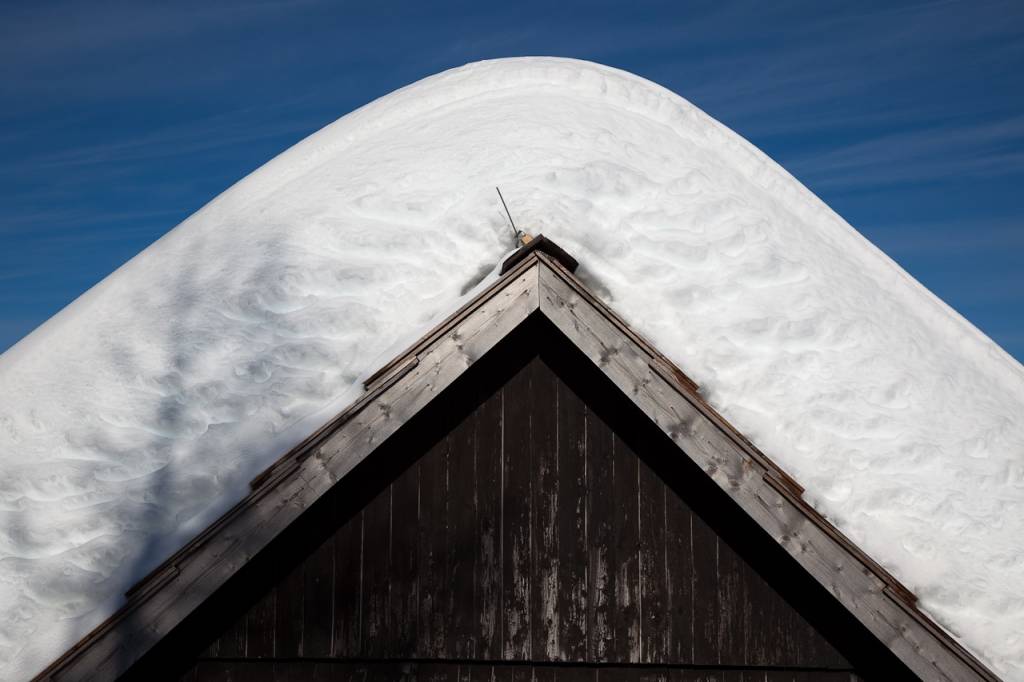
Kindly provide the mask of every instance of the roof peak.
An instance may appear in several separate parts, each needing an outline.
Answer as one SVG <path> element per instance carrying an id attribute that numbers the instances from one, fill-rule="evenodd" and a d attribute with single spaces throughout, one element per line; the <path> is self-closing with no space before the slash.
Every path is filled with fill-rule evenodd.
<path id="1" fill-rule="evenodd" d="M 530 253 L 541 252 L 549 255 L 570 272 L 575 272 L 579 265 L 578 261 L 569 254 L 556 243 L 543 234 L 533 237 L 525 232 L 521 238 L 522 246 L 517 250 L 502 263 L 500 274 L 503 275 L 525 259 Z"/>

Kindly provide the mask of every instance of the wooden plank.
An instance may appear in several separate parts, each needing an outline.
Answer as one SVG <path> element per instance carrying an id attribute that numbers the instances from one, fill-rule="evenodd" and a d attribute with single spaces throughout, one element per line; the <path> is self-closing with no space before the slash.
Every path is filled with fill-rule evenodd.
<path id="1" fill-rule="evenodd" d="M 668 682 L 668 672 L 667 668 L 653 667 L 638 668 L 638 674 L 637 678 L 638 682 Z"/>
<path id="2" fill-rule="evenodd" d="M 693 611 L 693 663 L 700 665 L 715 665 L 721 663 L 718 638 L 719 624 L 722 619 L 718 588 L 719 570 L 718 562 L 719 556 L 718 536 L 698 514 L 692 514 L 691 519 L 691 538 L 693 575 L 692 579 Z"/>
<path id="3" fill-rule="evenodd" d="M 218 656 L 222 658 L 243 658 L 246 654 L 246 632 L 247 620 L 244 613 L 234 620 L 219 637 L 218 652 Z"/>
<path id="4" fill-rule="evenodd" d="M 533 466 L 531 460 L 531 372 L 525 368 L 511 378 L 503 388 L 503 517 L 502 541 L 503 555 L 503 659 L 516 661 L 531 660 L 531 638 L 530 623 L 532 559 L 531 554 L 531 487 Z"/>
<path id="5" fill-rule="evenodd" d="M 275 682 L 309 682 L 316 679 L 316 663 L 305 661 L 278 661 L 274 663 L 274 678 Z"/>
<path id="6" fill-rule="evenodd" d="M 543 266 L 540 271 L 541 311 L 722 488 L 828 590 L 832 592 L 857 618 L 919 676 L 944 680 L 984 678 L 996 680 L 950 641 L 938 642 L 922 625 L 923 618 L 897 614 L 895 605 L 885 603 L 884 581 L 867 571 L 847 570 L 839 574 L 833 569 L 852 555 L 780 494 L 769 494 L 762 478 L 768 471 L 750 458 L 735 441 L 693 405 L 694 396 L 686 397 L 649 367 L 651 357 L 621 333 L 603 312 L 589 304 L 573 289 L 572 277 Z M 799 544 L 788 540 L 795 529 L 802 533 Z"/>
<path id="7" fill-rule="evenodd" d="M 335 533 L 334 542 L 334 574 L 335 578 L 334 601 L 333 655 L 339 657 L 356 657 L 360 655 L 363 641 L 362 624 L 363 598 L 363 545 L 364 541 L 363 522 L 363 513 L 361 509 L 349 518 Z"/>
<path id="8" fill-rule="evenodd" d="M 363 662 L 344 668 L 340 671 L 334 670 L 335 675 L 341 671 L 341 677 L 352 682 L 391 682 L 408 678 L 409 665 L 404 663 L 390 662 L 376 662 Z M 411 679 L 417 679 L 413 675 Z"/>
<path id="9" fill-rule="evenodd" d="M 749 597 L 746 590 L 745 569 L 749 570 L 731 547 L 719 536 L 717 546 L 718 561 L 717 563 L 716 600 L 718 607 L 717 638 L 717 650 L 719 661 L 731 664 L 746 664 L 745 644 L 747 639 L 750 616 Z"/>
<path id="10" fill-rule="evenodd" d="M 597 678 L 598 682 L 638 682 L 640 673 L 639 669 L 635 667 L 606 667 L 597 669 Z"/>
<path id="11" fill-rule="evenodd" d="M 391 658 L 412 658 L 416 655 L 419 595 L 418 565 L 420 529 L 419 510 L 419 463 L 415 462 L 392 483 L 392 512 L 390 572 L 391 587 L 387 653 Z"/>
<path id="12" fill-rule="evenodd" d="M 231 661 L 207 660 L 197 662 L 194 677 L 195 682 L 228 682 L 231 678 L 231 673 L 233 669 Z"/>
<path id="13" fill-rule="evenodd" d="M 666 487 L 661 479 L 642 458 L 638 460 L 640 553 L 639 564 L 640 585 L 639 594 L 640 632 L 640 663 L 665 663 L 678 661 L 669 655 L 670 618 L 667 555 Z"/>
<path id="14" fill-rule="evenodd" d="M 615 575 L 613 632 L 614 630 L 613 661 L 635 663 L 640 659 L 639 556 L 640 548 L 639 525 L 639 459 L 627 443 L 616 435 L 613 439 L 613 483 L 614 495 L 610 499 L 615 500 L 613 516 L 613 546 L 610 552 L 612 562 L 611 569 Z"/>
<path id="15" fill-rule="evenodd" d="M 532 675 L 529 679 L 533 682 L 557 682 L 557 669 L 553 667 L 533 666 L 531 670 Z"/>
<path id="16" fill-rule="evenodd" d="M 419 585 L 417 656 L 421 658 L 444 658 L 447 638 L 447 615 L 445 604 L 449 587 L 446 572 L 447 541 L 446 530 L 447 472 L 449 443 L 446 438 L 433 445 L 420 461 L 420 533 L 418 563 L 419 569 L 418 579 Z"/>
<path id="17" fill-rule="evenodd" d="M 477 516 L 479 549 L 474 578 L 477 597 L 477 656 L 482 660 L 499 659 L 503 653 L 502 570 L 502 500 L 503 496 L 502 475 L 502 392 L 499 390 L 485 397 L 477 411 L 476 461 L 477 465 Z"/>
<path id="18" fill-rule="evenodd" d="M 532 661 L 551 661 L 560 659 L 559 578 L 559 527 L 558 518 L 560 509 L 558 436 L 557 381 L 553 372 L 538 356 L 529 365 L 531 383 L 529 401 L 531 412 L 530 432 L 532 455 L 531 465 L 533 477 L 531 482 L 532 502 L 531 554 L 533 558 L 531 596 Z"/>
<path id="19" fill-rule="evenodd" d="M 476 513 L 477 484 L 476 479 L 476 416 L 471 413 L 455 426 L 449 437 L 450 444 L 447 504 L 447 564 L 448 596 L 445 612 L 450 627 L 446 643 L 446 657 L 457 659 L 475 659 L 477 626 L 474 577 L 479 543 Z"/>
<path id="20" fill-rule="evenodd" d="M 557 682 L 597 682 L 598 669 L 591 667 L 566 667 L 557 669 Z"/>
<path id="21" fill-rule="evenodd" d="M 310 556 L 305 562 L 303 600 L 303 639 L 302 656 L 317 658 L 331 656 L 333 642 L 334 598 L 334 562 L 335 548 L 334 535 L 324 541 Z"/>
<path id="22" fill-rule="evenodd" d="M 556 389 L 558 424 L 559 547 L 558 581 L 559 587 L 558 602 L 560 661 L 585 662 L 587 651 L 588 545 L 586 515 L 587 505 L 586 404 L 559 378 Z"/>
<path id="23" fill-rule="evenodd" d="M 422 662 L 413 665 L 411 678 L 417 682 L 458 682 L 459 666 L 456 664 L 445 662 Z M 388 680 L 401 679 L 397 678 L 389 677 Z"/>
<path id="24" fill-rule="evenodd" d="M 694 560 L 695 548 L 692 535 L 692 513 L 689 507 L 672 487 L 665 486 L 665 511 L 666 533 L 665 540 L 666 562 L 666 605 L 668 616 L 666 627 L 667 648 L 666 659 L 675 663 L 684 664 L 694 663 L 695 620 Z"/>
<path id="25" fill-rule="evenodd" d="M 535 284 L 537 258 L 527 259 L 511 272 L 507 273 L 463 306 L 436 325 L 430 331 L 401 353 L 396 356 L 364 381 L 364 386 L 369 389 L 380 385 L 399 371 L 399 366 L 409 364 L 415 356 L 435 343 L 450 329 L 458 325 L 460 321 L 476 312 L 477 308 L 481 307 L 494 297 L 495 293 L 508 286 L 509 282 L 517 282 L 521 278 L 526 277 L 531 279 L 531 283 Z"/>
<path id="26" fill-rule="evenodd" d="M 243 680 L 257 682 L 271 682 L 274 678 L 273 662 L 231 661 L 204 661 L 197 665 L 195 678 L 197 682 L 233 682 Z"/>
<path id="27" fill-rule="evenodd" d="M 616 577 L 613 567 L 613 519 L 615 510 L 605 502 L 614 499 L 613 457 L 612 432 L 598 414 L 588 410 L 586 414 L 587 486 L 588 495 L 587 504 L 588 579 L 587 620 L 588 644 L 587 660 L 597 662 L 613 661 L 615 632 L 613 626 Z"/>
<path id="28" fill-rule="evenodd" d="M 512 668 L 512 682 L 533 682 L 533 671 L 532 667 L 526 666 L 517 666 Z"/>
<path id="29" fill-rule="evenodd" d="M 389 629 L 388 624 L 390 588 L 391 511 L 392 491 L 389 484 L 370 501 L 363 511 L 363 568 L 362 591 L 363 595 L 362 636 L 362 656 L 366 658 L 379 658 L 383 656 L 388 646 Z"/>
<path id="30" fill-rule="evenodd" d="M 276 589 L 269 589 L 249 610 L 246 615 L 246 656 L 250 658 L 271 658 L 275 656 Z"/>
<path id="31" fill-rule="evenodd" d="M 220 641 L 219 636 L 211 642 L 210 641 L 204 650 L 198 657 L 202 659 L 219 658 L 219 651 Z"/>
<path id="32" fill-rule="evenodd" d="M 496 665 L 491 668 L 491 674 L 489 678 L 484 678 L 490 682 L 513 682 L 514 666 L 500 666 Z"/>
<path id="33" fill-rule="evenodd" d="M 304 601 L 303 597 L 304 575 L 304 564 L 300 562 L 285 575 L 274 591 L 275 605 L 275 614 L 274 643 L 275 655 L 284 658 L 292 658 L 302 656 L 303 615 Z"/>

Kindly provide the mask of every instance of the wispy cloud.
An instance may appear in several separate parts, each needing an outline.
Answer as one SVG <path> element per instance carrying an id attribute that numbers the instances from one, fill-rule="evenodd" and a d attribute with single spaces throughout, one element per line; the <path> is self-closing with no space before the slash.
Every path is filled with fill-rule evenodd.
<path id="1" fill-rule="evenodd" d="M 88 207 L 64 207 L 9 214 L 0 225 L 0 238 L 12 238 L 20 234 L 36 234 L 41 229 L 48 230 L 47 241 L 62 240 L 71 243 L 105 240 L 130 237 L 135 230 L 151 231 L 151 227 L 140 228 L 132 226 L 141 222 L 149 224 L 156 220 L 162 221 L 174 216 L 181 216 L 181 211 L 163 209 L 146 210 L 99 211 Z M 63 233 L 66 228 L 74 228 L 74 233 Z"/>
<path id="2" fill-rule="evenodd" d="M 871 187 L 901 183 L 920 183 L 953 179 L 982 178 L 1011 175 L 1024 177 L 1024 115 L 1013 118 L 993 121 L 969 121 L 886 133 L 851 143 L 789 157 L 787 163 L 817 188 L 837 187 L 844 188 Z"/>
<path id="3" fill-rule="evenodd" d="M 322 121 L 293 119 L 256 122 L 240 121 L 240 112 L 232 112 L 207 119 L 176 126 L 152 130 L 133 136 L 120 136 L 108 142 L 66 148 L 56 152 L 23 159 L 0 166 L 0 173 L 24 173 L 26 169 L 50 172 L 58 168 L 144 162 L 190 155 L 243 144 L 258 140 L 312 132 Z"/>
<path id="4" fill-rule="evenodd" d="M 920 256 L 932 254 L 942 257 L 993 252 L 1004 253 L 1009 249 L 1024 251 L 1024 217 L 1003 217 L 995 219 L 985 216 L 978 216 L 971 219 L 963 219 L 952 221 L 934 221 L 913 223 L 876 225 L 870 227 L 870 233 L 876 241 L 880 241 L 886 252 L 894 255 L 909 254 Z M 1024 275 L 1019 275 L 1020 282 L 1024 285 Z"/>

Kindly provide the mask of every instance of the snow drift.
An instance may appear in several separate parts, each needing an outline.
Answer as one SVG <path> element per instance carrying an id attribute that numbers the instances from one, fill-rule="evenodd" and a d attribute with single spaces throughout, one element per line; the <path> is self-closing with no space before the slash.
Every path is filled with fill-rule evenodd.
<path id="1" fill-rule="evenodd" d="M 922 607 L 1005 677 L 1024 680 L 1024 369 L 900 269 L 764 154 L 672 92 L 630 74 L 593 64 L 562 59 L 518 59 L 479 63 L 442 73 L 377 100 L 304 140 L 225 192 L 0 357 L 0 679 L 30 677 L 117 608 L 129 586 L 245 494 L 248 480 L 360 393 L 360 379 L 445 313 L 514 245 L 492 188 L 500 183 L 520 226 L 552 237 L 582 262 L 582 276 L 620 313 L 701 384 L 710 402 L 803 484 L 813 504 L 920 596 Z"/>

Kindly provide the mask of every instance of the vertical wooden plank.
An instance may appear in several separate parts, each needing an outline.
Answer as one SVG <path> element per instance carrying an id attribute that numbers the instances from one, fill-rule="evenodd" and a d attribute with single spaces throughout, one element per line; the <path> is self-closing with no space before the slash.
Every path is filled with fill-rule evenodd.
<path id="1" fill-rule="evenodd" d="M 666 668 L 649 667 L 639 668 L 638 682 L 668 682 L 668 672 Z"/>
<path id="2" fill-rule="evenodd" d="M 305 661 L 276 661 L 274 664 L 274 678 L 275 682 L 309 682 L 315 679 L 316 671 L 316 663 Z"/>
<path id="3" fill-rule="evenodd" d="M 588 641 L 588 661 L 603 662 L 612 660 L 613 651 L 612 647 L 615 635 L 613 628 L 613 612 L 615 593 L 615 574 L 613 570 L 613 525 L 614 507 L 608 503 L 614 499 L 612 431 L 594 411 L 588 410 L 586 414 L 586 443 L 588 574 L 587 623 Z"/>
<path id="4" fill-rule="evenodd" d="M 512 676 L 511 678 L 512 682 L 533 682 L 533 670 L 531 666 L 516 666 L 511 668 L 512 672 Z"/>
<path id="5" fill-rule="evenodd" d="M 639 458 L 622 439 L 616 436 L 613 441 L 613 461 L 614 495 L 606 503 L 614 507 L 613 520 L 613 560 L 612 569 L 615 574 L 614 629 L 613 661 L 638 663 L 640 655 L 639 555 Z"/>
<path id="6" fill-rule="evenodd" d="M 374 661 L 363 664 L 352 666 L 347 676 L 341 678 L 353 682 L 393 682 L 397 680 L 418 680 L 415 664 L 385 662 L 379 661 Z"/>
<path id="7" fill-rule="evenodd" d="M 415 665 L 411 678 L 418 682 L 458 682 L 459 665 L 450 663 L 420 663 Z M 389 680 L 402 679 L 408 679 L 409 676 L 404 675 L 401 678 L 393 677 L 386 678 Z"/>
<path id="8" fill-rule="evenodd" d="M 751 583 L 747 592 L 750 604 L 751 620 L 745 641 L 745 659 L 749 665 L 794 664 L 798 662 L 793 649 L 802 638 L 802 633 L 790 631 L 783 612 L 778 609 L 780 600 L 777 594 L 761 581 L 758 575 L 748 568 L 744 573 L 744 579 Z"/>
<path id="9" fill-rule="evenodd" d="M 304 579 L 303 632 L 303 642 L 302 655 L 306 657 L 327 657 L 331 655 L 333 638 L 334 598 L 334 568 L 335 538 L 333 534 L 320 545 L 305 562 Z"/>
<path id="10" fill-rule="evenodd" d="M 693 663 L 700 665 L 712 665 L 720 663 L 718 635 L 720 620 L 718 594 L 718 536 L 698 514 L 692 514 L 691 532 L 693 559 L 693 648 L 694 652 Z"/>
<path id="11" fill-rule="evenodd" d="M 693 673 L 693 671 L 686 670 L 678 668 L 671 668 L 668 672 L 668 678 L 669 682 L 698 682 L 698 678 Z"/>
<path id="12" fill-rule="evenodd" d="M 336 657 L 355 657 L 360 655 L 362 643 L 363 573 L 363 514 L 361 510 L 350 518 L 336 531 L 334 539 L 334 609 L 333 652 Z"/>
<path id="13" fill-rule="evenodd" d="M 275 654 L 275 620 L 276 590 L 272 588 L 251 607 L 246 615 L 246 656 L 250 658 L 272 658 Z"/>
<path id="14" fill-rule="evenodd" d="M 329 664 L 318 664 L 314 679 L 318 682 L 369 682 L 374 679 L 383 682 L 400 679 L 397 673 L 396 666 L 390 665 L 359 663 L 333 663 Z"/>
<path id="15" fill-rule="evenodd" d="M 720 661 L 732 665 L 745 665 L 745 643 L 747 636 L 746 626 L 749 619 L 749 612 L 746 585 L 744 578 L 745 563 L 726 542 L 719 538 L 718 545 L 718 582 L 717 586 L 718 616 L 717 644 Z"/>
<path id="16" fill-rule="evenodd" d="M 362 653 L 366 658 L 379 658 L 383 656 L 387 647 L 390 579 L 389 566 L 392 492 L 389 484 L 365 508 L 363 516 L 363 581 Z"/>
<path id="17" fill-rule="evenodd" d="M 205 661 L 199 661 L 195 668 L 195 674 L 194 678 L 195 682 L 226 682 L 231 679 L 231 673 L 234 662 L 225 661 L 207 660 Z"/>
<path id="18" fill-rule="evenodd" d="M 476 417 L 470 413 L 453 430 L 450 436 L 447 518 L 447 568 L 448 584 L 446 618 L 450 624 L 446 647 L 446 657 L 460 659 L 475 658 L 476 622 L 475 566 L 479 543 L 476 513 L 477 484 L 475 459 Z"/>
<path id="19" fill-rule="evenodd" d="M 665 486 L 660 478 L 643 459 L 638 459 L 639 472 L 640 584 L 640 640 L 641 646 L 640 661 L 644 663 L 659 663 L 674 662 L 668 655 L 669 646 L 670 616 L 668 608 L 666 492 Z"/>
<path id="20" fill-rule="evenodd" d="M 210 659 L 219 657 L 220 639 L 219 636 L 211 642 L 208 645 L 199 657 L 201 659 Z"/>
<path id="21" fill-rule="evenodd" d="M 587 535 L 586 512 L 587 508 L 586 405 L 563 381 L 558 380 L 556 390 L 558 429 L 559 550 L 558 579 L 559 591 L 558 600 L 560 661 L 585 662 L 587 654 L 587 600 L 588 580 Z"/>
<path id="22" fill-rule="evenodd" d="M 532 527 L 531 531 L 533 566 L 531 617 L 532 661 L 551 661 L 560 659 L 559 578 L 559 528 L 558 517 L 560 508 L 558 435 L 557 388 L 556 377 L 548 366 L 538 357 L 531 362 L 531 390 L 529 404 L 531 408 L 531 421 L 530 430 L 532 457 Z"/>
<path id="23" fill-rule="evenodd" d="M 420 461 L 420 531 L 418 565 L 419 575 L 418 637 L 417 642 L 418 656 L 422 658 L 438 658 L 444 655 L 447 636 L 445 601 L 449 586 L 446 574 L 446 522 L 448 439 L 444 438 L 432 446 Z"/>
<path id="24" fill-rule="evenodd" d="M 419 601 L 417 571 L 420 529 L 419 524 L 419 463 L 415 462 L 392 483 L 391 542 L 390 571 L 391 587 L 387 654 L 394 658 L 413 658 L 416 653 L 416 647 Z"/>
<path id="25" fill-rule="evenodd" d="M 542 667 L 532 666 L 532 682 L 557 682 L 557 669 L 553 667 Z"/>
<path id="26" fill-rule="evenodd" d="M 274 589 L 275 607 L 274 647 L 276 656 L 283 658 L 295 658 L 302 655 L 303 612 L 304 604 L 304 561 L 298 563 L 282 580 Z"/>
<path id="27" fill-rule="evenodd" d="M 235 662 L 232 672 L 231 677 L 232 682 L 244 680 L 246 682 L 274 682 L 275 677 L 274 664 L 270 659 L 265 661 L 255 661 Z"/>
<path id="28" fill-rule="evenodd" d="M 222 658 L 244 658 L 246 654 L 246 631 L 247 621 L 246 616 L 243 612 L 239 617 L 235 618 L 229 627 L 219 636 L 218 656 Z"/>
<path id="29" fill-rule="evenodd" d="M 597 678 L 597 668 L 589 667 L 567 667 L 557 669 L 556 682 L 596 682 Z"/>
<path id="30" fill-rule="evenodd" d="M 531 655 L 530 609 L 531 599 L 531 483 L 532 475 L 530 429 L 531 373 L 527 367 L 517 373 L 503 388 L 504 427 L 503 440 L 503 527 L 502 531 L 503 563 L 503 647 L 505 660 L 529 660 Z"/>
<path id="31" fill-rule="evenodd" d="M 640 673 L 640 669 L 633 667 L 608 667 L 598 669 L 597 676 L 598 682 L 638 682 Z"/>
<path id="32" fill-rule="evenodd" d="M 491 668 L 491 673 L 489 678 L 486 678 L 491 682 L 513 682 L 514 666 L 508 666 L 496 665 Z"/>
<path id="33" fill-rule="evenodd" d="M 678 664 L 694 663 L 694 548 L 691 534 L 692 512 L 676 491 L 665 485 L 666 606 L 667 612 L 666 634 L 667 642 L 666 660 Z"/>
<path id="34" fill-rule="evenodd" d="M 503 489 L 502 480 L 502 394 L 500 390 L 485 398 L 477 412 L 476 450 L 477 484 L 476 488 L 479 553 L 475 569 L 474 581 L 477 597 L 477 657 L 482 660 L 495 660 L 503 655 L 502 622 L 502 588 L 501 521 Z"/>

